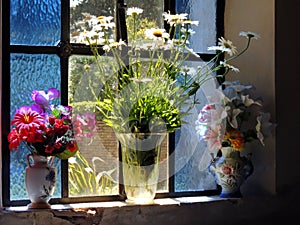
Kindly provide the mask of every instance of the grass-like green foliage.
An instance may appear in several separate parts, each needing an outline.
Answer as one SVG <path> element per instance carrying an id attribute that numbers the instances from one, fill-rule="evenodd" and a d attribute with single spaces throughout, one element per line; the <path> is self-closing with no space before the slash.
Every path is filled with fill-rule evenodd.
<path id="1" fill-rule="evenodd" d="M 97 172 L 94 164 L 92 168 L 82 154 L 78 151 L 74 158 L 72 163 L 69 163 L 69 186 L 70 196 L 78 196 L 78 195 L 82 196 L 87 195 L 85 196 L 94 195 L 105 195 L 112 194 L 116 192 L 118 187 L 118 182 L 112 178 L 112 173 L 115 172 L 115 169 L 108 171 Z M 93 164 L 97 160 L 102 160 L 98 157 L 93 158 Z"/>

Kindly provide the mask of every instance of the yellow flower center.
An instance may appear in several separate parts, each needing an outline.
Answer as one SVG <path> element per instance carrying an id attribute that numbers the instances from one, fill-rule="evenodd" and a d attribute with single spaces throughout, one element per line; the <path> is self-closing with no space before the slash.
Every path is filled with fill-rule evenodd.
<path id="1" fill-rule="evenodd" d="M 158 37 L 162 37 L 162 31 L 158 30 L 154 30 L 153 33 L 154 36 Z"/>
<path id="2" fill-rule="evenodd" d="M 31 118 L 26 114 L 24 114 L 24 118 L 23 116 L 25 122 L 28 123 L 29 122 L 29 118 Z"/>

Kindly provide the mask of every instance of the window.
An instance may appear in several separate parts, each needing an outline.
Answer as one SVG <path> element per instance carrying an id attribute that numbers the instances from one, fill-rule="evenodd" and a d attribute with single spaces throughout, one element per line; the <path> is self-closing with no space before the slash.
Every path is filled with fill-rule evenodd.
<path id="1" fill-rule="evenodd" d="M 88 112 L 91 108 L 85 103 L 90 97 L 90 92 L 86 87 L 93 81 L 91 76 L 84 69 L 84 65 L 90 62 L 91 58 L 89 47 L 81 44 L 73 43 L 71 38 L 76 29 L 76 22 L 82 18 L 82 13 L 89 13 L 93 15 L 116 15 L 116 22 L 118 30 L 114 37 L 127 40 L 127 34 L 125 24 L 125 7 L 142 7 L 149 21 L 155 23 L 159 26 L 163 26 L 162 13 L 169 10 L 178 13 L 188 13 L 192 20 L 200 21 L 196 34 L 190 41 L 192 48 L 200 54 L 202 60 L 207 61 L 212 58 L 214 54 L 207 52 L 207 47 L 216 44 L 216 37 L 223 35 L 223 20 L 224 0 L 203 0 L 199 1 L 189 0 L 164 0 L 142 1 L 128 0 L 125 5 L 123 0 L 114 1 L 72 0 L 68 1 L 52 0 L 44 0 L 37 3 L 30 0 L 10 0 L 2 3 L 3 18 L 10 18 L 3 20 L 3 41 L 2 80 L 2 103 L 1 107 L 2 117 L 2 162 L 3 172 L 2 181 L 4 205 L 25 205 L 29 203 L 24 185 L 24 170 L 26 166 L 25 157 L 27 152 L 24 148 L 12 153 L 8 151 L 7 135 L 10 129 L 10 121 L 16 109 L 22 105 L 26 105 L 30 103 L 29 97 L 32 90 L 46 90 L 53 87 L 61 90 L 62 95 L 60 101 L 63 105 L 72 104 Z M 91 139 L 83 140 L 80 146 L 80 154 L 78 160 L 82 159 L 81 168 L 89 167 L 94 170 L 95 175 L 104 174 L 101 178 L 102 186 L 89 189 L 83 184 L 80 191 L 74 189 L 71 181 L 72 163 L 65 160 L 55 162 L 58 178 L 54 195 L 50 203 L 86 202 L 91 201 L 123 200 L 122 187 L 118 181 L 120 172 L 118 168 L 119 160 L 118 144 L 112 131 L 102 123 L 98 122 L 100 132 Z M 161 172 L 162 177 L 157 197 L 213 194 L 218 192 L 218 188 L 215 184 L 213 179 L 205 169 L 204 144 L 199 143 L 196 134 L 192 131 L 196 114 L 190 117 L 191 125 L 183 126 L 181 130 L 169 135 L 165 145 L 165 157 L 169 159 Z M 200 65 L 201 61 L 190 61 L 189 65 L 196 66 Z M 198 92 L 205 100 L 205 92 Z M 81 185 L 78 181 L 77 186 Z"/>

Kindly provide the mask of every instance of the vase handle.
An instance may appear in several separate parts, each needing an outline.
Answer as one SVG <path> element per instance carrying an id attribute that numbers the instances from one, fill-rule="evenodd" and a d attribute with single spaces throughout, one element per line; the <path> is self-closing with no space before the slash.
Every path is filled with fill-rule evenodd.
<path id="1" fill-rule="evenodd" d="M 55 157 L 51 156 L 51 158 L 49 160 L 50 163 L 48 164 L 52 167 L 53 167 L 55 159 Z"/>
<path id="2" fill-rule="evenodd" d="M 34 155 L 32 154 L 28 154 L 26 157 L 26 161 L 28 166 L 31 167 L 32 167 L 30 163 L 30 157 Z"/>

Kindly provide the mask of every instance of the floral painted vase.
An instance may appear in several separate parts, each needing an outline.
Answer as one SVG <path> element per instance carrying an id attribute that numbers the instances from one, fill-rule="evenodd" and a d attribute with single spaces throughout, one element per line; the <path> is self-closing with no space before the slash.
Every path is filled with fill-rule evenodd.
<path id="1" fill-rule="evenodd" d="M 244 182 L 253 172 L 253 165 L 250 158 L 250 155 L 245 156 L 241 156 L 239 151 L 235 151 L 232 147 L 224 147 L 221 149 L 222 155 L 218 156 L 213 159 L 208 168 L 210 173 L 214 176 L 217 183 L 222 188 L 221 192 L 220 197 L 229 198 L 241 198 L 242 196 L 240 189 L 241 186 Z"/>
<path id="2" fill-rule="evenodd" d="M 47 157 L 39 155 L 33 154 L 28 154 L 26 159 L 28 165 L 25 172 L 25 183 L 28 196 L 31 202 L 28 206 L 28 208 L 33 209 L 44 209 L 51 208 L 51 205 L 48 203 L 54 192 L 56 183 L 56 170 L 53 166 L 54 162 L 54 157 Z"/>

